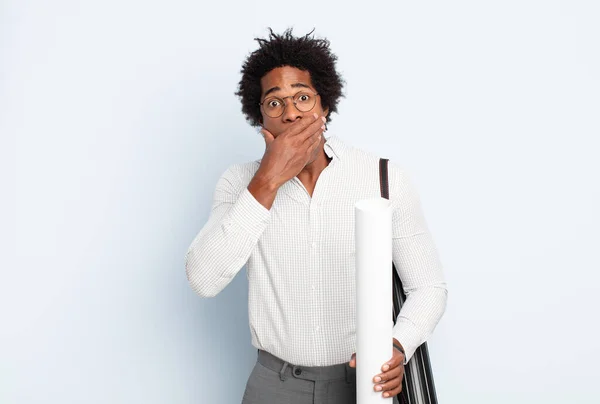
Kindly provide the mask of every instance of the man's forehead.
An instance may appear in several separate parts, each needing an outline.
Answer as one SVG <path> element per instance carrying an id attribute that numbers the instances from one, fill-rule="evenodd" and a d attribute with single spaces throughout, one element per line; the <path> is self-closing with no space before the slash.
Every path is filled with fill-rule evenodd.
<path id="1" fill-rule="evenodd" d="M 262 91 L 264 95 L 265 96 L 276 93 L 282 90 L 282 88 L 278 86 L 274 86 Z M 298 82 L 299 83 L 294 83 L 289 86 L 292 88 L 297 88 L 301 89 L 303 88 L 308 89 L 312 89 L 312 87 L 306 83 L 302 83 Z"/>
<path id="2" fill-rule="evenodd" d="M 312 84 L 309 71 L 303 70 L 287 66 L 286 66 L 271 70 L 261 78 L 261 92 L 264 96 L 265 94 L 283 90 L 285 88 L 312 88 Z"/>

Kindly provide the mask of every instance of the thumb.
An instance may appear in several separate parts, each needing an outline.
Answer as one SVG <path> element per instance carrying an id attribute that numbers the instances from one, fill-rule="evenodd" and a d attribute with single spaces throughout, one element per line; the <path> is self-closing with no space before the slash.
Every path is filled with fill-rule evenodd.
<path id="1" fill-rule="evenodd" d="M 267 129 L 263 128 L 261 129 L 261 133 L 262 133 L 267 147 L 273 142 L 274 138 L 274 137 Z"/>
<path id="2" fill-rule="evenodd" d="M 356 355 L 357 354 L 353 353 L 350 361 L 349 364 L 350 367 L 355 368 L 356 366 Z"/>

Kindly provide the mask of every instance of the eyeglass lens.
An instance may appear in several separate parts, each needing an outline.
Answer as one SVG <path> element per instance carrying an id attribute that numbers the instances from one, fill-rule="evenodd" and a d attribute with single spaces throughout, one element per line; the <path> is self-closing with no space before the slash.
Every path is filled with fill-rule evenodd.
<path id="1" fill-rule="evenodd" d="M 282 115 L 286 106 L 284 102 L 281 98 L 275 97 L 271 97 L 264 100 L 263 105 L 264 112 L 271 117 L 278 117 Z M 311 110 L 314 106 L 316 101 L 316 95 L 302 92 L 295 95 L 293 99 L 293 102 L 298 110 L 302 112 L 307 112 Z"/>

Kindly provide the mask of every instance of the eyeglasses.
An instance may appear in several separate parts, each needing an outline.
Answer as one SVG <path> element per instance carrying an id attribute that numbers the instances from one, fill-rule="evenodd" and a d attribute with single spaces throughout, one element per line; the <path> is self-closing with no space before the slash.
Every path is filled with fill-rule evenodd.
<path id="1" fill-rule="evenodd" d="M 316 99 L 319 94 L 305 91 L 300 91 L 293 96 L 281 97 L 269 97 L 260 102 L 259 104 L 267 116 L 274 118 L 280 117 L 284 113 L 286 106 L 284 99 L 287 98 L 291 98 L 294 105 L 300 112 L 307 112 L 313 109 L 316 103 Z"/>

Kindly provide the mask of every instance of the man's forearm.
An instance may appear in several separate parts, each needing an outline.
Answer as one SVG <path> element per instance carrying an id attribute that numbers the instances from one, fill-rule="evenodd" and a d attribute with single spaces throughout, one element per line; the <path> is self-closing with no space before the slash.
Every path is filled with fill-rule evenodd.
<path id="1" fill-rule="evenodd" d="M 444 283 L 436 286 L 424 288 L 414 291 L 408 296 L 401 309 L 395 326 L 393 329 L 393 337 L 400 342 L 405 352 L 406 361 L 410 360 L 416 349 L 431 335 L 442 316 L 445 310 L 447 299 L 447 291 Z"/>
<path id="2" fill-rule="evenodd" d="M 243 185 L 236 182 L 239 176 L 227 170 L 217 184 L 212 210 L 208 221 L 194 239 L 187 252 L 185 257 L 187 277 L 193 289 L 200 295 L 204 297 L 211 297 L 216 295 L 228 284 L 247 261 L 265 228 L 268 226 L 270 214 Z"/>

